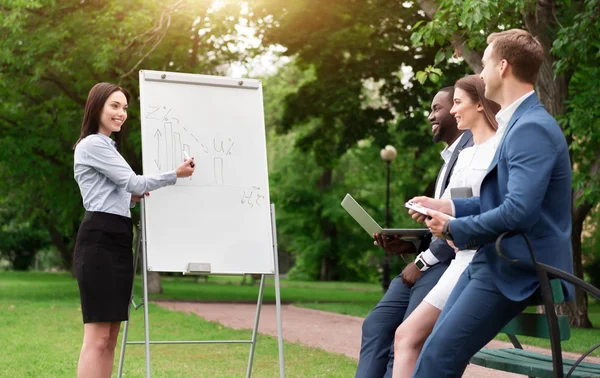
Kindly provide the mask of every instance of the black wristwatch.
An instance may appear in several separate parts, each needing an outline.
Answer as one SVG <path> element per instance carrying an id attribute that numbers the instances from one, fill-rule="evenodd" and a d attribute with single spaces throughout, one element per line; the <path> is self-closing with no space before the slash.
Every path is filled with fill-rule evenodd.
<path id="1" fill-rule="evenodd" d="M 449 218 L 444 224 L 442 230 L 442 237 L 447 240 L 451 240 L 452 242 L 453 238 L 450 229 L 450 224 L 451 220 Z"/>

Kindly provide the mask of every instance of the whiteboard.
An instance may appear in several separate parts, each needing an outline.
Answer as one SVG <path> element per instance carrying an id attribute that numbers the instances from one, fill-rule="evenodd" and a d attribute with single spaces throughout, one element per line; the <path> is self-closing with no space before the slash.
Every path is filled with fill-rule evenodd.
<path id="1" fill-rule="evenodd" d="M 261 82 L 257 80 L 155 71 L 140 71 L 140 99 L 141 113 L 143 174 L 147 175 L 174 170 L 183 160 L 183 149 L 196 160 L 195 174 L 190 178 L 179 179 L 175 185 L 153 191 L 145 200 L 144 213 L 144 224 L 146 232 L 146 252 L 149 271 L 189 273 L 189 264 L 210 264 L 210 273 L 225 274 L 260 273 L 274 274 L 274 261 L 262 92 Z"/>

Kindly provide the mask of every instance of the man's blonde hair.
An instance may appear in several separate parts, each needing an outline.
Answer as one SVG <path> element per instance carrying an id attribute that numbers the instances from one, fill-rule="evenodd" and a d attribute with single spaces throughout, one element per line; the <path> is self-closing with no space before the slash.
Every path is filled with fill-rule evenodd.
<path id="1" fill-rule="evenodd" d="M 541 65 L 544 59 L 544 49 L 541 43 L 527 31 L 519 29 L 511 29 L 509 30 L 490 34 L 487 39 L 488 44 L 493 44 L 493 54 L 498 60 L 505 59 L 511 65 L 512 71 L 515 77 L 520 81 L 532 84 L 536 82 Z"/>

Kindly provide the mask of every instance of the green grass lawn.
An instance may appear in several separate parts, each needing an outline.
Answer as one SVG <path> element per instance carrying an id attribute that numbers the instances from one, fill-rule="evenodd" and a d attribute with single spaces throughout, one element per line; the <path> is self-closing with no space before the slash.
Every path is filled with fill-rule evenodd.
<path id="1" fill-rule="evenodd" d="M 65 274 L 51 274 L 0 272 L 0 329 L 2 333 L 0 348 L 0 377 L 74 377 L 83 333 L 77 285 L 74 279 Z M 172 345 L 151 347 L 152 370 L 155 377 L 245 377 L 249 348 L 247 344 L 215 344 L 211 345 Z M 196 316 L 174 312 L 150 305 L 151 340 L 250 340 L 252 331 L 233 330 L 212 322 L 208 322 Z M 289 343 L 284 344 L 286 377 L 346 377 L 354 375 L 356 361 L 347 357 Z M 253 367 L 253 377 L 279 377 L 277 339 L 259 335 Z M 145 373 L 144 347 L 129 345 L 126 352 L 125 377 L 143 377 Z M 172 291 L 182 297 L 197 297 L 190 294 L 204 285 L 187 282 L 165 282 L 165 291 Z M 132 314 L 129 340 L 143 340 L 143 314 L 141 309 Z M 250 291 L 241 286 L 211 284 L 211 292 L 219 285 L 225 297 L 232 299 L 236 288 L 250 296 Z M 292 292 L 292 296 L 306 296 L 306 293 Z M 115 376 L 119 350 L 116 351 Z"/>
<path id="2" fill-rule="evenodd" d="M 0 345 L 0 377 L 73 377 L 75 372 L 82 335 L 81 315 L 76 281 L 67 274 L 0 272 L 0 326 L 3 341 Z M 211 345 L 151 346 L 152 366 L 155 376 L 176 377 L 244 377 L 248 357 L 249 345 Z M 367 315 L 382 296 L 381 288 L 376 284 L 327 282 L 300 282 L 281 280 L 282 300 L 303 307 L 363 317 Z M 242 278 L 238 276 L 210 276 L 207 281 L 188 277 L 162 277 L 164 295 L 151 295 L 151 299 L 170 299 L 200 301 L 241 301 L 256 302 L 259 285 L 241 285 Z M 150 305 L 151 340 L 181 340 L 250 339 L 252 331 L 236 331 L 191 315 L 174 312 Z M 353 376 L 357 362 L 346 357 L 285 342 L 285 361 L 286 375 L 290 377 L 342 377 Z M 253 377 L 278 377 L 277 339 L 259 335 L 254 364 Z M 573 328 L 571 340 L 563 342 L 563 350 L 582 352 L 600 341 L 600 303 L 590 302 L 589 316 L 596 328 L 583 330 Z M 143 377 L 145 369 L 143 346 L 129 346 L 127 350 L 125 377 Z M 133 312 L 130 340 L 141 340 L 143 336 L 143 313 L 141 309 Z M 273 278 L 267 278 L 264 296 L 266 301 L 275 300 Z M 549 347 L 549 343 L 544 340 L 522 338 L 524 344 Z M 136 302 L 141 297 L 139 276 L 136 282 Z M 592 355 L 600 356 L 600 350 Z"/>
<path id="3" fill-rule="evenodd" d="M 194 284 L 194 277 L 165 277 L 161 279 L 164 291 L 163 295 L 150 295 L 154 299 L 200 300 L 205 301 L 257 301 L 259 286 L 257 281 L 255 285 L 241 285 L 242 277 L 230 277 L 226 280 L 209 278 L 208 283 L 201 279 Z M 344 302 L 361 303 L 371 306 L 379 301 L 382 295 L 381 288 L 376 285 L 368 284 L 340 283 L 337 287 L 335 282 L 297 282 L 282 280 L 280 285 L 282 302 Z M 275 292 L 272 277 L 265 284 L 264 301 L 275 301 Z M 141 284 L 138 278 L 136 285 L 136 299 L 141 295 Z"/>

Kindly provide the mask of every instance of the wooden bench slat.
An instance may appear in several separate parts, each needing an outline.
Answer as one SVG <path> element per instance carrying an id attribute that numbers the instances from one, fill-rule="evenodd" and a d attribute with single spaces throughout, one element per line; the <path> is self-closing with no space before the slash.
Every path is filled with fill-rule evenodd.
<path id="1" fill-rule="evenodd" d="M 492 369 L 540 378 L 554 378 L 552 366 L 548 364 L 543 365 L 541 364 L 536 365 L 528 362 L 509 360 L 503 358 L 499 358 L 491 356 L 487 356 L 481 357 L 476 355 L 471 361 L 471 363 Z M 596 378 L 600 377 L 598 374 L 589 372 L 576 371 L 570 376 L 574 378 Z M 564 369 L 564 373 L 565 375 L 569 369 Z"/>
<path id="2" fill-rule="evenodd" d="M 517 358 L 522 361 L 527 361 L 531 363 L 546 364 L 544 365 L 552 366 L 552 360 L 550 356 L 539 353 L 510 348 L 506 348 L 497 351 L 497 356 L 509 359 Z M 596 365 L 588 363 L 587 366 L 579 364 L 575 371 L 584 373 L 595 374 L 600 374 L 600 365 Z M 571 368 L 576 361 L 569 359 L 563 359 L 563 365 L 567 372 Z"/>
<path id="3" fill-rule="evenodd" d="M 552 367 L 537 366 L 537 365 L 515 360 L 510 360 L 492 355 L 489 355 L 481 350 L 475 356 L 471 358 L 470 362 L 474 364 L 493 369 L 539 378 L 553 378 Z M 589 376 L 581 375 L 573 375 L 574 378 L 589 378 Z"/>
<path id="4" fill-rule="evenodd" d="M 548 377 L 553 378 L 553 369 L 551 357 L 538 353 L 509 348 L 505 349 L 494 349 L 484 348 L 471 359 L 472 363 L 494 369 L 543 378 Z M 585 363 L 585 365 L 579 365 L 572 375 L 572 377 L 583 378 L 600 377 L 600 365 L 589 363 Z M 564 359 L 563 361 L 565 374 L 569 371 L 575 360 Z"/>
<path id="5" fill-rule="evenodd" d="M 503 329 L 502 332 L 507 334 L 529 336 L 547 339 L 550 339 L 550 332 L 545 314 L 521 313 L 507 324 Z M 560 340 L 562 341 L 570 339 L 570 330 L 568 316 L 564 315 L 558 315 L 558 323 L 560 334 Z"/>
<path id="6" fill-rule="evenodd" d="M 526 350 L 522 350 L 510 348 L 504 348 L 500 350 L 510 353 L 510 354 L 517 355 L 525 356 L 551 362 L 553 357 L 544 354 Z M 591 362 L 582 361 L 578 366 L 576 370 L 583 368 L 596 372 L 600 374 L 600 364 Z M 563 364 L 571 366 L 575 363 L 575 360 L 567 359 L 563 359 Z"/>

